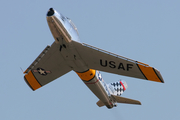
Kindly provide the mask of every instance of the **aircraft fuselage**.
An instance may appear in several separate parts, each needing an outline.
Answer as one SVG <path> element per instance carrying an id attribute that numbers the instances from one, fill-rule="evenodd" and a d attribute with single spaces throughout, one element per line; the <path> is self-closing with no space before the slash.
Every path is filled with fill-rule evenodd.
<path id="1" fill-rule="evenodd" d="M 57 13 L 56 11 L 51 8 L 48 12 L 47 15 L 47 21 L 52 34 L 55 40 L 56 44 L 60 45 L 59 46 L 59 54 L 63 57 L 66 62 L 66 64 L 74 70 L 82 80 L 93 93 L 109 108 L 111 108 L 113 107 L 115 103 L 112 99 L 110 92 L 111 92 L 102 78 L 100 73 L 99 72 L 99 71 L 89 68 L 81 58 L 81 56 L 79 55 L 75 45 L 74 46 L 74 42 L 79 42 L 80 44 L 79 35 L 77 29 L 73 23 L 69 18 L 65 17 L 61 14 Z"/>

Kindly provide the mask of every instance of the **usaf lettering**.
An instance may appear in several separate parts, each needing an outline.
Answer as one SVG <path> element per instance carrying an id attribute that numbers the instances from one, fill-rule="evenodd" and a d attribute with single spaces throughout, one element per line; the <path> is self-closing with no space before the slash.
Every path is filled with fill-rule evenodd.
<path id="1" fill-rule="evenodd" d="M 120 63 L 117 65 L 118 64 L 113 61 L 109 61 L 109 62 L 106 60 L 102 61 L 104 60 L 100 59 L 100 65 L 104 67 L 108 67 L 107 66 L 111 68 L 115 68 L 124 70 L 129 71 L 131 68 L 132 70 L 133 64 L 128 64 L 124 65 L 123 63 Z"/>

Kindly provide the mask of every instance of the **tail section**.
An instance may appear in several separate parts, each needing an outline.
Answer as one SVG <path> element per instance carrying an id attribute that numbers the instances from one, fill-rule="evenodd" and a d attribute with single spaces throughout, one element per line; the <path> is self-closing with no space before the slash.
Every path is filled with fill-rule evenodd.
<path id="1" fill-rule="evenodd" d="M 119 96 L 114 95 L 111 96 L 115 101 L 114 105 L 116 108 L 117 104 L 115 103 L 121 103 L 128 104 L 141 105 L 141 102 L 140 101 L 127 98 Z M 100 107 L 104 106 L 105 105 L 100 99 L 96 104 Z"/>
<path id="2" fill-rule="evenodd" d="M 141 105 L 141 102 L 140 101 L 127 98 L 123 97 L 117 96 L 112 95 L 115 99 L 117 102 L 117 103 L 121 103 L 130 104 Z"/>
<path id="3" fill-rule="evenodd" d="M 119 96 L 113 95 L 111 96 L 114 101 L 115 101 L 114 105 L 116 108 L 117 104 L 115 103 L 121 103 L 128 104 L 141 105 L 141 102 L 137 100 L 127 98 Z M 104 106 L 105 105 L 100 99 L 96 104 L 100 107 Z"/>
<path id="4" fill-rule="evenodd" d="M 100 99 L 96 104 L 100 107 L 104 106 L 105 105 Z"/>
<path id="5" fill-rule="evenodd" d="M 127 88 L 128 87 L 126 82 L 124 81 L 119 81 L 117 82 L 111 83 L 109 84 L 109 88 L 111 88 L 112 94 L 112 95 L 121 96 L 122 94 Z"/>
<path id="6" fill-rule="evenodd" d="M 111 94 L 109 103 L 110 102 L 115 108 L 117 105 L 117 103 L 134 104 L 137 105 L 141 105 L 141 102 L 137 100 L 129 99 L 130 98 L 121 97 L 122 94 L 127 88 L 128 87 L 126 82 L 124 81 L 119 81 L 117 82 L 116 82 L 108 84 L 107 85 L 110 92 Z M 99 107 L 105 106 L 105 105 L 109 108 L 107 105 L 100 100 L 96 103 Z"/>

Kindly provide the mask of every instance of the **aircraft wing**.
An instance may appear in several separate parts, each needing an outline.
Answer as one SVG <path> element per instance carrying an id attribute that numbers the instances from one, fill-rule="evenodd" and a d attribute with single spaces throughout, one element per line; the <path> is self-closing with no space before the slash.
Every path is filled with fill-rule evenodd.
<path id="1" fill-rule="evenodd" d="M 98 70 L 102 71 L 116 74 L 121 75 L 132 77 L 149 80 L 157 82 L 161 82 L 164 83 L 164 81 L 159 71 L 156 69 L 146 64 L 136 61 L 123 57 L 119 55 L 114 54 L 104 50 L 94 47 L 84 43 L 82 44 L 75 42 L 74 43 L 74 44 L 80 55 L 83 60 L 89 68 Z"/>
<path id="2" fill-rule="evenodd" d="M 66 63 L 63 58 L 58 51 L 59 50 L 58 46 L 59 48 L 58 44 L 54 43 L 50 46 L 47 46 L 42 52 L 35 60 L 27 69 L 24 73 L 25 74 L 24 78 L 26 82 L 30 87 L 33 90 L 35 90 L 43 86 L 61 76 L 65 74 L 70 71 L 71 71 L 71 69 Z"/>

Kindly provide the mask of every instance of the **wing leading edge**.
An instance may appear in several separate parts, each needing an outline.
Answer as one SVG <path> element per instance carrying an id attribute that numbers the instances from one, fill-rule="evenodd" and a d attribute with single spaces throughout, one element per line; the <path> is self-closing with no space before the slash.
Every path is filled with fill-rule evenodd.
<path id="1" fill-rule="evenodd" d="M 82 44 L 75 42 L 74 41 L 74 46 L 75 44 L 76 48 L 81 56 L 81 57 L 86 64 L 89 68 L 98 70 L 102 71 L 116 74 L 121 75 L 132 77 L 149 80 L 152 81 L 165 83 L 159 71 L 156 69 L 146 64 L 136 61 L 123 57 L 95 47 L 89 45 L 84 43 Z"/>
<path id="2" fill-rule="evenodd" d="M 45 85 L 63 75 L 70 71 L 71 71 L 71 69 L 66 63 L 61 55 L 58 51 L 59 50 L 58 47 L 59 47 L 58 44 L 54 43 L 50 46 L 47 46 L 42 52 L 35 60 L 27 69 L 24 73 L 26 73 L 25 74 L 24 78 L 26 82 L 30 87 L 33 90 L 35 90 Z"/>

